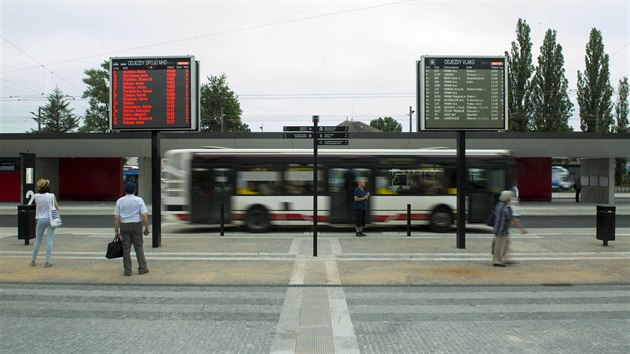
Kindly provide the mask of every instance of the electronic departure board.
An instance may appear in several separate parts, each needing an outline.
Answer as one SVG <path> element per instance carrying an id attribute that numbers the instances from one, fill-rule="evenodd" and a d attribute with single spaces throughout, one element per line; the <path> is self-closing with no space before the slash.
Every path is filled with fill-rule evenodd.
<path id="1" fill-rule="evenodd" d="M 418 63 L 418 104 L 421 130 L 507 130 L 508 119 L 507 112 L 507 64 L 505 56 L 489 57 L 469 57 L 423 56 Z"/>
<path id="2" fill-rule="evenodd" d="M 180 57 L 150 57 L 110 58 L 110 126 L 112 130 L 198 130 L 198 82 L 198 65 L 193 56 L 184 56 Z"/>

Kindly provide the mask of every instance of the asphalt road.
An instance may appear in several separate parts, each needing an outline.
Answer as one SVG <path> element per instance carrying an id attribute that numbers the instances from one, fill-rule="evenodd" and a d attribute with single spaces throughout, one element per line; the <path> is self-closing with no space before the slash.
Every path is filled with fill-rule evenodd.
<path id="1" fill-rule="evenodd" d="M 524 216 L 521 219 L 526 228 L 532 229 L 541 228 L 559 228 L 563 227 L 572 228 L 595 228 L 596 224 L 596 220 L 595 216 L 590 217 L 580 216 Z M 106 215 L 68 215 L 63 217 L 63 227 L 76 228 L 104 228 L 113 226 L 112 216 Z M 17 216 L 13 215 L 0 215 L 0 225 L 7 227 L 17 227 Z M 616 228 L 625 228 L 630 227 L 630 217 L 623 215 L 617 215 L 616 220 Z"/>

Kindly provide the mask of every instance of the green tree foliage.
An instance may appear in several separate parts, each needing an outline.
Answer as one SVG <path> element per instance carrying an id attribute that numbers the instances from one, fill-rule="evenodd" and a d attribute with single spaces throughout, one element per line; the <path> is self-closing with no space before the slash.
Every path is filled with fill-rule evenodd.
<path id="1" fill-rule="evenodd" d="M 584 73 L 578 71 L 578 83 L 577 100 L 580 108 L 581 128 L 583 132 L 610 132 L 613 126 L 612 107 L 612 99 L 613 90 L 610 84 L 609 63 L 609 56 L 604 51 L 604 46 L 601 32 L 594 28 L 590 32 L 589 40 L 586 46 L 585 65 L 585 69 Z"/>
<path id="2" fill-rule="evenodd" d="M 221 76 L 212 76 L 208 77 L 208 83 L 202 85 L 200 91 L 200 100 L 201 130 L 211 132 L 221 132 L 221 110 L 223 107 L 223 121 L 224 131 L 241 131 L 250 132 L 250 127 L 242 122 L 240 116 L 242 112 L 237 94 L 229 88 L 226 75 L 222 74 Z"/>
<path id="3" fill-rule="evenodd" d="M 41 119 L 36 112 L 30 112 L 34 116 L 33 120 L 41 124 L 41 130 L 31 129 L 31 133 L 43 132 L 47 133 L 56 132 L 66 133 L 72 132 L 79 127 L 79 118 L 73 113 L 73 109 L 69 107 L 70 100 L 57 86 L 48 97 L 48 103 L 40 108 L 41 114 Z"/>
<path id="4" fill-rule="evenodd" d="M 532 118 L 531 124 L 534 131 L 544 131 L 565 132 L 572 131 L 568 123 L 573 107 L 568 95 L 568 81 L 565 76 L 564 63 L 564 59 L 561 45 L 556 42 L 556 31 L 549 29 L 546 34 L 542 44 L 535 73 L 532 79 L 529 100 L 531 106 Z"/>
<path id="5" fill-rule="evenodd" d="M 532 64 L 532 45 L 530 37 L 530 27 L 525 20 L 519 18 L 516 28 L 517 41 L 513 41 L 510 53 L 505 53 L 508 58 L 508 104 L 510 131 L 527 131 L 529 127 L 529 122 L 531 117 L 526 100 L 534 67 Z"/>
<path id="6" fill-rule="evenodd" d="M 619 133 L 626 132 L 630 132 L 630 124 L 628 120 L 629 108 L 628 95 L 629 97 L 629 87 L 628 78 L 626 77 L 620 80 L 617 93 L 617 101 L 615 105 L 616 124 L 615 131 Z M 624 158 L 617 158 L 615 162 L 615 179 L 616 185 L 621 185 L 626 174 L 625 167 L 628 160 Z"/>
<path id="7" fill-rule="evenodd" d="M 108 132 L 109 130 L 109 66 L 109 61 L 105 60 L 100 66 L 100 68 L 94 68 L 83 71 L 86 77 L 82 81 L 88 86 L 84 92 L 82 97 L 88 99 L 89 107 L 85 112 L 84 123 L 79 130 L 81 132 Z"/>
<path id="8" fill-rule="evenodd" d="M 370 121 L 369 125 L 383 132 L 402 132 L 402 125 L 393 118 L 391 117 L 383 117 L 385 118 L 378 117 L 380 118 Z"/>
<path id="9" fill-rule="evenodd" d="M 630 132 L 630 123 L 628 118 L 629 112 L 629 104 L 628 100 L 629 92 L 629 84 L 628 79 L 629 78 L 625 77 L 619 81 L 617 96 L 617 101 L 615 105 L 616 121 L 616 126 L 615 128 L 616 132 Z"/>

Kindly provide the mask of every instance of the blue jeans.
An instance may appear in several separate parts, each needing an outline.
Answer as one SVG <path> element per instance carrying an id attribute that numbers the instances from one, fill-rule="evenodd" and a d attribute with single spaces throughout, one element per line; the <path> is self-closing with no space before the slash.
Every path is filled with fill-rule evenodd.
<path id="1" fill-rule="evenodd" d="M 47 241 L 45 259 L 46 263 L 50 263 L 55 229 L 50 226 L 50 222 L 48 218 L 41 218 L 36 220 L 36 239 L 33 250 L 32 257 L 32 261 L 35 262 L 38 254 L 39 250 L 43 237 L 44 232 L 47 228 Z"/>

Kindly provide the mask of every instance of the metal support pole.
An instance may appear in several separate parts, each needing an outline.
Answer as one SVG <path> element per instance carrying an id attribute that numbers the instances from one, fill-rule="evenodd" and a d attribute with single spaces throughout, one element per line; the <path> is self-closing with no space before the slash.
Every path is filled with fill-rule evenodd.
<path id="1" fill-rule="evenodd" d="M 318 222 L 318 205 L 317 201 L 318 195 L 318 126 L 319 116 L 312 116 L 313 128 L 313 193 L 313 256 L 317 258 L 317 244 Z"/>
<path id="2" fill-rule="evenodd" d="M 220 132 L 224 132 L 224 110 L 222 105 L 220 108 Z"/>
<path id="3" fill-rule="evenodd" d="M 161 160 L 160 137 L 160 131 L 151 131 L 151 162 L 152 200 L 152 247 L 157 248 L 161 246 Z"/>
<path id="4" fill-rule="evenodd" d="M 412 110 L 412 106 L 409 106 L 409 131 L 411 134 L 412 130 L 412 116 L 415 111 Z"/>
<path id="5" fill-rule="evenodd" d="M 466 222 L 466 185 L 467 179 L 466 156 L 465 131 L 457 131 L 457 168 L 456 166 L 457 174 L 457 233 L 456 242 L 457 248 L 462 249 L 466 248 L 465 244 L 466 242 L 465 238 Z"/>
<path id="6" fill-rule="evenodd" d="M 220 209 L 220 236 L 224 236 L 224 204 L 221 204 Z"/>
<path id="7" fill-rule="evenodd" d="M 407 236 L 411 236 L 411 204 L 407 204 Z"/>

